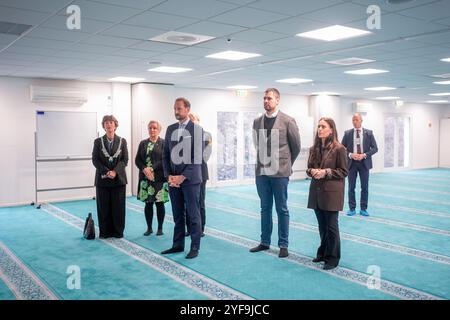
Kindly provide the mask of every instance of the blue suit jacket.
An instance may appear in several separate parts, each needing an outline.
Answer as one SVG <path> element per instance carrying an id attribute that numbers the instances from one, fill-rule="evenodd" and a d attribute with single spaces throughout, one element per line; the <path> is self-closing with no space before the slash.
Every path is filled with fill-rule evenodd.
<path id="1" fill-rule="evenodd" d="M 204 132 L 201 126 L 195 124 L 190 120 L 183 131 L 183 135 L 179 142 L 177 139 L 177 129 L 180 127 L 178 122 L 173 124 L 168 127 L 166 132 L 163 156 L 163 164 L 164 174 L 167 180 L 169 175 L 184 175 L 186 178 L 182 185 L 188 185 L 202 183 L 202 168 L 201 170 L 203 151 L 204 147 L 203 136 Z M 189 152 L 190 149 L 190 155 L 186 154 L 187 159 L 181 159 L 184 152 Z M 173 149 L 174 156 L 179 155 L 180 161 L 171 157 Z M 180 151 L 183 145 L 185 148 L 181 151 Z"/>
<path id="2" fill-rule="evenodd" d="M 362 152 L 366 154 L 367 158 L 361 161 L 368 171 L 373 167 L 372 160 L 372 155 L 378 151 L 377 145 L 372 131 L 368 129 L 363 128 L 363 148 Z M 342 144 L 346 147 L 347 151 L 347 157 L 351 153 L 353 153 L 354 143 L 353 135 L 354 133 L 354 129 L 350 129 L 346 131 L 342 140 Z M 348 168 L 350 168 L 354 160 L 349 158 L 348 164 Z"/>

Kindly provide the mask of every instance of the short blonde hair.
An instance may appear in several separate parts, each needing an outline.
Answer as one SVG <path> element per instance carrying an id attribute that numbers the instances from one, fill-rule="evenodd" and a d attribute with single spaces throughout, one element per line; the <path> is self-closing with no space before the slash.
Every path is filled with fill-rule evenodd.
<path id="1" fill-rule="evenodd" d="M 147 128 L 149 128 L 151 124 L 156 124 L 158 128 L 159 131 L 161 131 L 162 127 L 160 123 L 158 121 L 154 120 L 150 120 L 147 126 Z"/>
<path id="2" fill-rule="evenodd" d="M 115 123 L 115 127 L 117 128 L 119 124 L 118 125 L 118 120 L 112 115 L 105 115 L 102 120 L 102 127 L 105 128 L 105 122 L 110 121 L 114 122 Z"/>

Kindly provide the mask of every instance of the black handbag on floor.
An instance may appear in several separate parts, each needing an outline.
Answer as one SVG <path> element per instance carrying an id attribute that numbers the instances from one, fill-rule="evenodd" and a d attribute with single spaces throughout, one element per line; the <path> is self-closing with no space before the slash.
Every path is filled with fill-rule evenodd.
<path id="1" fill-rule="evenodd" d="M 88 239 L 89 240 L 95 239 L 95 226 L 93 218 L 92 220 L 92 215 L 93 214 L 89 213 L 85 223 L 83 234 L 84 238 Z"/>

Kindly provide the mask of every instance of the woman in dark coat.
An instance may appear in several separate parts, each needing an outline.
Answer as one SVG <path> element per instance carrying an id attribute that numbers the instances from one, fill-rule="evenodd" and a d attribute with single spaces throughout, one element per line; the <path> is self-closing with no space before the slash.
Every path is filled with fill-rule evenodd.
<path id="1" fill-rule="evenodd" d="M 340 259 L 340 241 L 338 221 L 339 212 L 343 209 L 344 200 L 345 178 L 348 174 L 347 163 L 347 155 L 345 147 L 339 143 L 335 123 L 332 118 L 320 118 L 315 139 L 314 146 L 310 150 L 307 173 L 312 179 L 310 186 L 308 204 L 308 208 L 314 209 L 318 221 L 321 243 L 318 249 L 316 258 L 312 262 L 325 262 L 323 269 L 328 270 L 335 268 L 338 264 Z"/>
<path id="2" fill-rule="evenodd" d="M 168 189 L 168 185 L 164 176 L 162 160 L 162 155 L 164 148 L 164 139 L 160 138 L 159 134 L 161 130 L 161 125 L 156 121 L 151 120 L 148 125 L 149 138 L 140 142 L 136 156 L 135 163 L 139 170 L 138 194 L 137 198 L 145 203 L 145 216 L 147 224 L 147 230 L 143 236 L 149 236 L 153 231 L 152 227 L 153 213 L 153 203 L 156 207 L 158 224 L 157 236 L 163 235 L 163 223 L 165 215 L 165 210 L 164 203 L 169 201 Z"/>
<path id="3" fill-rule="evenodd" d="M 92 154 L 92 161 L 96 169 L 95 178 L 97 210 L 100 233 L 99 238 L 107 238 L 111 237 L 122 238 L 125 226 L 125 200 L 127 179 L 125 169 L 128 163 L 128 153 L 126 140 L 115 134 L 118 124 L 117 119 L 112 115 L 103 116 L 102 125 L 107 134 L 99 138 L 95 139 Z"/>

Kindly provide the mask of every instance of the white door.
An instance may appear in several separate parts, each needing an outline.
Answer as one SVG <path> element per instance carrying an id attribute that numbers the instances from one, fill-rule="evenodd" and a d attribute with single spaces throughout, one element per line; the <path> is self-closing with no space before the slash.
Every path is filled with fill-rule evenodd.
<path id="1" fill-rule="evenodd" d="M 450 167 L 450 138 L 449 140 L 450 134 L 450 119 L 448 118 L 446 119 L 441 119 L 440 126 L 439 152 L 439 167 Z"/>
<path id="2" fill-rule="evenodd" d="M 384 169 L 396 169 L 409 167 L 410 163 L 410 117 L 401 115 L 385 115 L 384 136 Z"/>

